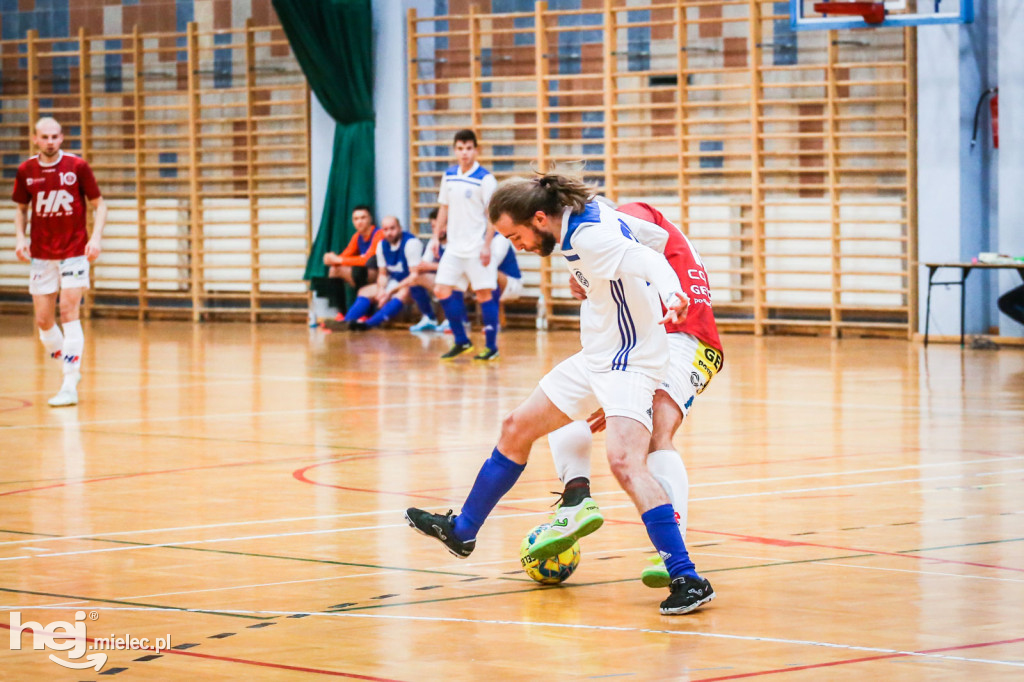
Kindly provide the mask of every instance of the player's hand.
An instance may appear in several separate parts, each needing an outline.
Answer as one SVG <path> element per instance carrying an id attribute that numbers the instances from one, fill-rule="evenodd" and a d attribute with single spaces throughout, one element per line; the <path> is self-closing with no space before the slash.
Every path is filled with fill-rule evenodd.
<path id="1" fill-rule="evenodd" d="M 571 276 L 569 278 L 569 284 L 571 295 L 576 299 L 582 301 L 587 299 L 587 292 L 578 282 L 575 277 Z"/>
<path id="2" fill-rule="evenodd" d="M 659 322 L 659 324 L 674 323 L 681 323 L 686 319 L 689 305 L 689 299 L 686 294 L 679 292 L 676 296 L 672 305 L 667 308 L 667 313 Z"/>
<path id="3" fill-rule="evenodd" d="M 323 257 L 323 263 L 328 266 L 334 266 L 339 265 L 340 257 L 336 253 L 332 252 L 326 252 Z"/>
<path id="4" fill-rule="evenodd" d="M 102 250 L 98 240 L 90 239 L 85 248 L 85 255 L 90 263 L 95 261 L 99 256 Z"/>
<path id="5" fill-rule="evenodd" d="M 599 408 L 586 419 L 592 433 L 597 433 L 603 431 L 606 427 L 606 419 L 603 408 Z"/>
<path id="6" fill-rule="evenodd" d="M 435 240 L 432 245 L 432 248 L 435 262 L 439 261 L 440 257 L 440 242 Z"/>
<path id="7" fill-rule="evenodd" d="M 15 254 L 19 261 L 26 262 L 31 262 L 30 248 L 26 239 L 18 239 L 16 245 Z"/>
<path id="8" fill-rule="evenodd" d="M 485 244 L 481 248 L 480 254 L 480 258 L 481 264 L 485 267 L 489 265 L 491 257 L 490 247 Z"/>

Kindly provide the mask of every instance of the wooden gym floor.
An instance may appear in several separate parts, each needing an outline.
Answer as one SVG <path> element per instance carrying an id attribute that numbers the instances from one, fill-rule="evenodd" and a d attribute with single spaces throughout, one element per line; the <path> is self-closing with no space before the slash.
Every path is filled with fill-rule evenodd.
<path id="1" fill-rule="evenodd" d="M 709 607 L 686 617 L 661 617 L 656 608 L 665 591 L 646 589 L 637 578 L 651 549 L 636 512 L 608 474 L 600 440 L 595 452 L 595 492 L 609 522 L 583 542 L 583 562 L 565 585 L 546 589 L 531 582 L 517 567 L 520 538 L 546 517 L 558 487 L 546 443 L 538 444 L 525 474 L 483 529 L 474 556 L 461 562 L 406 526 L 400 513 L 409 505 L 457 509 L 496 439 L 501 416 L 525 397 L 545 371 L 577 348 L 576 333 L 506 332 L 500 362 L 489 366 L 436 361 L 448 339 L 399 331 L 324 334 L 297 326 L 89 320 L 79 407 L 54 410 L 45 404 L 60 384 L 60 369 L 45 357 L 28 316 L 2 316 L 0 323 L 0 604 L 26 622 L 72 621 L 83 610 L 89 636 L 172 637 L 170 651 L 111 651 L 102 675 L 157 680 L 313 679 L 326 676 L 376 680 L 582 679 L 713 680 L 756 678 L 787 680 L 1020 680 L 1024 675 L 1024 350 L 968 351 L 949 345 L 920 346 L 892 340 L 727 336 L 725 369 L 699 400 L 677 440 L 692 479 L 688 545 L 719 596 Z M 8 646 L 11 613 L 0 613 L 0 678 L 100 680 L 100 672 L 60 668 L 24 634 L 19 652 Z"/>

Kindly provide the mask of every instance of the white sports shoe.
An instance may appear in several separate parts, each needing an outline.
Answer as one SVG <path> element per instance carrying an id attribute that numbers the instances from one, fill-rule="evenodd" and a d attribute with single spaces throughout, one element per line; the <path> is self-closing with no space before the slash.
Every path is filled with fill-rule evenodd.
<path id="1" fill-rule="evenodd" d="M 435 331 L 437 327 L 437 322 L 424 314 L 418 323 L 410 327 L 411 332 Z"/>
<path id="2" fill-rule="evenodd" d="M 52 407 L 60 407 L 76 405 L 78 401 L 77 386 L 80 380 L 80 376 L 74 378 L 67 376 L 60 390 L 55 396 L 48 400 L 48 404 Z"/>
<path id="3" fill-rule="evenodd" d="M 446 318 L 441 324 L 436 327 L 436 331 L 443 333 L 450 332 L 450 323 Z"/>

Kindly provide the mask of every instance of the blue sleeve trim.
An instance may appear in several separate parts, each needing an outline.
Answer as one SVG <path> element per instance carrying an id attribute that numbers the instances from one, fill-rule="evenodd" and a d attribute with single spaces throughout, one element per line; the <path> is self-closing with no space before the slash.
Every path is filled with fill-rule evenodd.
<path id="1" fill-rule="evenodd" d="M 577 214 L 571 214 L 569 218 L 565 235 L 564 235 L 561 248 L 566 251 L 571 249 L 571 239 L 576 230 L 583 224 L 600 223 L 600 211 L 599 204 L 595 201 L 591 201 L 585 207 L 584 212 Z"/>

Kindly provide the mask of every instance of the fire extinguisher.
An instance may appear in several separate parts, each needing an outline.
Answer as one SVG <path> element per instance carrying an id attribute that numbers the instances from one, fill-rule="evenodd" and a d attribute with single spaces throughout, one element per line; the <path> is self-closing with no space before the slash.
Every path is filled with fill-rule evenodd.
<path id="1" fill-rule="evenodd" d="M 986 97 L 990 97 L 989 105 L 990 109 L 993 140 L 993 148 L 998 149 L 999 145 L 998 128 L 998 87 L 986 89 L 979 98 L 976 107 L 973 124 L 973 131 L 970 145 L 972 149 L 976 144 L 982 106 Z"/>

